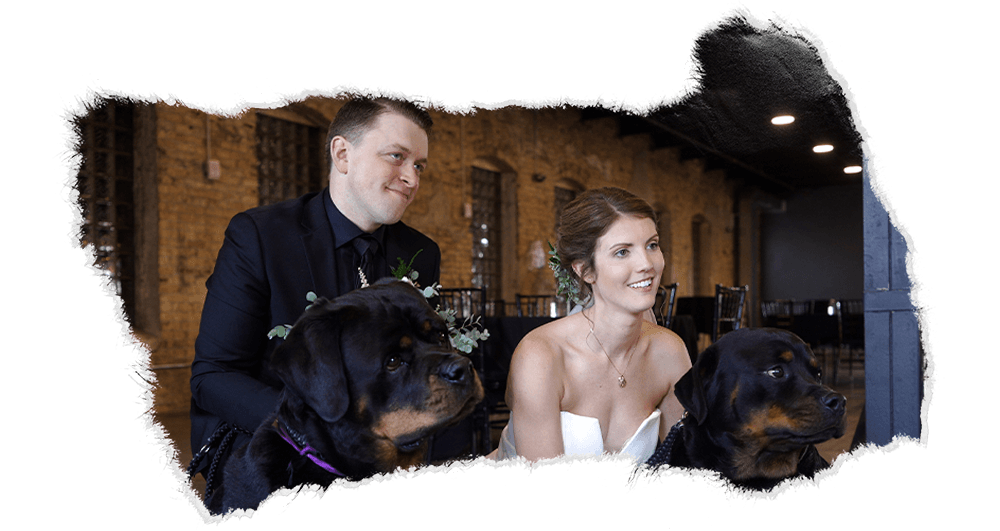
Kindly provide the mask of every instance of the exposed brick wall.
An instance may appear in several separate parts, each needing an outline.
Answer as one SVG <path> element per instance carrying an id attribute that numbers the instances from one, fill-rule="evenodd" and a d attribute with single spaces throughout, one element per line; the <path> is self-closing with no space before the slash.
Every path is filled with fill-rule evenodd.
<path id="1" fill-rule="evenodd" d="M 501 236 L 516 238 L 516 278 L 506 280 L 508 293 L 552 292 L 554 285 L 549 268 L 531 269 L 531 243 L 555 241 L 554 188 L 563 179 L 587 188 L 609 185 L 623 187 L 647 199 L 657 210 L 669 212 L 671 280 L 680 282 L 679 296 L 696 295 L 691 285 L 691 219 L 700 213 L 709 223 L 711 236 L 705 274 L 712 282 L 731 283 L 734 273 L 732 222 L 733 186 L 720 171 L 706 172 L 700 160 L 680 160 L 676 149 L 651 150 L 649 139 L 641 135 L 621 138 L 612 119 L 582 121 L 579 110 L 568 108 L 531 109 L 509 107 L 461 115 L 432 111 L 435 123 L 430 139 L 430 165 L 421 182 L 420 193 L 402 220 L 433 238 L 442 248 L 442 284 L 447 287 L 469 286 L 471 275 L 471 234 L 463 206 L 471 200 L 471 168 L 476 160 L 510 176 L 517 193 L 517 234 Z M 207 281 L 230 217 L 257 204 L 257 178 L 254 129 L 257 115 L 252 111 L 236 117 L 210 116 L 211 157 L 221 162 L 222 176 L 217 182 L 205 178 L 206 144 L 206 113 L 177 106 L 156 105 L 159 216 L 160 336 L 154 341 L 153 366 L 191 363 Z M 189 402 L 188 369 L 158 370 L 157 410 L 186 412 Z M 312 109 L 311 121 L 330 120 L 343 102 L 324 98 L 311 98 L 297 105 Z M 533 173 L 546 176 L 541 183 L 532 179 Z"/>
<path id="2" fill-rule="evenodd" d="M 659 210 L 669 210 L 673 280 L 680 282 L 679 295 L 709 294 L 694 292 L 691 283 L 691 219 L 699 213 L 709 221 L 712 231 L 708 277 L 714 282 L 730 283 L 733 276 L 732 241 L 732 188 L 721 171 L 705 172 L 701 160 L 679 161 L 677 149 L 650 151 L 648 139 L 642 136 L 619 138 L 613 119 L 583 122 L 577 109 L 527 109 L 511 107 L 461 116 L 436 113 L 431 149 L 431 168 L 423 180 L 417 201 L 411 206 L 403 220 L 432 236 L 444 248 L 442 284 L 468 286 L 471 275 L 471 235 L 461 209 L 470 196 L 470 169 L 475 159 L 484 159 L 509 167 L 516 175 L 518 208 L 517 257 L 517 278 L 513 280 L 516 292 L 547 292 L 554 286 L 549 269 L 531 270 L 529 252 L 533 241 L 555 241 L 555 220 L 553 210 L 554 186 L 563 178 L 589 188 L 609 185 L 626 188 L 645 198 Z M 546 176 L 545 182 L 535 182 L 530 178 L 535 172 Z"/>

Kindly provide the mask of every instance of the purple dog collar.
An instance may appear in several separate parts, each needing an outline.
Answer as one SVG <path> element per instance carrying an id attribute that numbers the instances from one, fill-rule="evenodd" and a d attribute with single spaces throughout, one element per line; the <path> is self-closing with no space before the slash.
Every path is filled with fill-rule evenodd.
<path id="1" fill-rule="evenodd" d="M 299 453 L 300 456 L 305 456 L 325 470 L 333 474 L 344 477 L 345 475 L 329 464 L 321 459 L 315 454 L 319 453 L 315 449 L 308 445 L 301 447 L 293 441 L 292 437 L 288 434 L 283 425 L 276 423 L 276 427 L 280 436 Z"/>

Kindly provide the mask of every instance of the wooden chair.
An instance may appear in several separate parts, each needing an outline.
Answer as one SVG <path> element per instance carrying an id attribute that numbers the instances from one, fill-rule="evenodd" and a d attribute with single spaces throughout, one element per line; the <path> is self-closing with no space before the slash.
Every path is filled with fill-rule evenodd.
<path id="1" fill-rule="evenodd" d="M 800 301 L 792 300 L 792 316 L 799 315 L 812 314 L 814 310 L 814 301 L 810 300 Z"/>
<path id="2" fill-rule="evenodd" d="M 438 303 L 443 310 L 454 310 L 456 313 L 456 319 L 460 324 L 464 319 L 477 316 L 482 317 L 486 317 L 486 309 L 487 303 L 486 299 L 485 288 L 466 287 L 464 288 L 439 288 Z"/>
<path id="3" fill-rule="evenodd" d="M 739 329 L 742 323 L 743 311 L 747 292 L 750 286 L 734 287 L 727 287 L 717 283 L 714 305 L 714 311 L 712 331 L 712 338 L 713 343 L 726 332 Z M 724 327 L 728 330 L 723 331 Z"/>
<path id="4" fill-rule="evenodd" d="M 532 295 L 516 294 L 515 299 L 518 317 L 543 317 L 551 315 L 553 303 L 557 303 L 555 295 Z"/>
<path id="5" fill-rule="evenodd" d="M 507 305 L 504 300 L 497 299 L 486 301 L 483 317 L 505 317 Z"/>
<path id="6" fill-rule="evenodd" d="M 673 317 L 678 284 L 676 282 L 665 286 L 661 285 L 658 289 L 655 303 L 653 307 L 656 320 L 659 325 L 666 328 L 670 327 Z"/>
<path id="7" fill-rule="evenodd" d="M 769 327 L 783 328 L 787 329 L 791 327 L 793 320 L 793 301 L 788 299 L 776 299 L 761 302 L 761 313 L 763 325 Z"/>

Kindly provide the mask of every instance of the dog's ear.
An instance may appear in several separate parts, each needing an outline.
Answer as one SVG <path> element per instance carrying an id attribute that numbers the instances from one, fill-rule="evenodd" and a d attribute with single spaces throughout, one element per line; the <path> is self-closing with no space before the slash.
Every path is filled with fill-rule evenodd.
<path id="1" fill-rule="evenodd" d="M 347 411 L 349 404 L 349 390 L 345 373 L 341 348 L 341 327 L 356 309 L 325 301 L 318 301 L 296 322 L 284 343 L 275 350 L 270 363 L 272 371 L 295 393 L 325 421 L 334 422 L 340 419 Z"/>
<path id="2" fill-rule="evenodd" d="M 706 391 L 706 387 L 715 371 L 718 363 L 718 353 L 715 345 L 711 345 L 699 355 L 695 363 L 689 371 L 682 376 L 675 385 L 675 396 L 688 413 L 700 424 L 704 423 L 708 410 L 708 399 Z"/>

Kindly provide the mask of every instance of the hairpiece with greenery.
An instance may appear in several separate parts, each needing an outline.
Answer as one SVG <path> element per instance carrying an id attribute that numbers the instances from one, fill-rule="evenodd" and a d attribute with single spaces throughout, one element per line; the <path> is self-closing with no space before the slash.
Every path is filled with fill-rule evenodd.
<path id="1" fill-rule="evenodd" d="M 584 300 L 582 299 L 579 285 L 577 280 L 575 280 L 569 270 L 562 265 L 561 259 L 551 242 L 548 242 L 550 250 L 548 264 L 554 275 L 557 281 L 556 294 L 569 300 L 577 304 L 584 304 Z"/>

